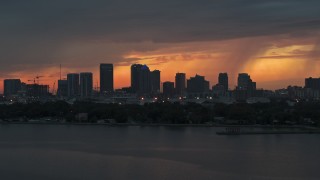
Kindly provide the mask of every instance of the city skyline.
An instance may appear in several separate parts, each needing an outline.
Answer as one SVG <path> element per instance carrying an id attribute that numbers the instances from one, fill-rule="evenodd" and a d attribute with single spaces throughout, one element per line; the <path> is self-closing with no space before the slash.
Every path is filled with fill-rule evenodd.
<path id="1" fill-rule="evenodd" d="M 111 65 L 113 73 L 117 73 L 113 70 L 118 68 L 112 64 L 108 63 L 102 63 L 97 65 L 98 69 L 96 73 L 89 71 L 73 72 L 69 72 L 65 75 L 62 69 L 62 78 L 63 79 L 59 80 L 60 77 L 52 78 L 57 80 L 52 82 L 51 80 L 47 81 L 41 79 L 45 79 L 49 77 L 44 74 L 44 76 L 36 76 L 28 78 L 19 77 L 13 78 L 4 78 L 0 86 L 0 93 L 4 93 L 4 81 L 7 79 L 18 79 L 28 84 L 33 84 L 34 82 L 41 85 L 42 84 L 49 85 L 50 92 L 54 92 L 58 93 L 58 85 L 60 81 L 67 81 L 69 75 L 77 74 L 78 76 L 82 73 L 87 72 L 92 73 L 92 82 L 93 90 L 100 90 L 100 86 L 101 66 L 106 65 Z M 250 79 L 250 73 L 244 72 L 240 72 L 236 74 L 231 74 L 228 72 L 217 72 L 215 79 L 211 81 L 212 77 L 211 78 L 201 73 L 189 74 L 185 72 L 177 71 L 171 78 L 167 79 L 163 79 L 162 75 L 166 73 L 161 73 L 161 78 L 160 83 L 161 89 L 164 82 L 176 82 L 175 76 L 178 74 L 185 74 L 186 82 L 185 86 L 187 87 L 187 80 L 193 77 L 198 75 L 203 76 L 209 81 L 209 89 L 211 90 L 214 85 L 219 85 L 219 76 L 222 74 L 226 74 L 227 78 L 227 84 L 230 90 L 236 89 L 239 79 L 238 79 L 240 74 L 249 74 Z M 259 86 L 261 82 L 259 82 L 256 86 L 257 89 L 275 90 L 285 88 L 289 86 L 305 86 L 305 78 L 310 78 L 313 76 L 307 76 L 299 78 L 300 84 L 282 84 L 277 88 L 272 88 L 270 89 Z M 118 83 L 116 81 L 117 77 L 113 74 L 113 81 L 109 80 L 109 84 L 111 82 L 113 83 L 109 85 L 114 87 L 114 90 L 133 86 L 131 85 L 132 81 L 130 73 L 129 76 L 125 79 L 129 79 L 129 83 L 122 86 L 115 86 L 113 85 Z M 152 72 L 159 71 L 159 73 L 162 72 L 157 69 L 152 70 L 154 71 L 150 71 L 150 78 L 152 73 Z M 128 67 L 131 74 L 132 69 L 132 65 Z M 147 64 L 132 64 L 135 65 L 140 65 L 144 66 Z M 316 76 L 312 78 L 318 78 L 320 76 Z M 80 94 L 80 88 L 78 91 Z M 150 88 L 152 88 L 151 85 L 150 83 Z M 149 68 L 149 64 L 147 67 Z M 232 77 L 233 79 L 229 78 Z"/>
<path id="2" fill-rule="evenodd" d="M 258 88 L 275 89 L 290 85 L 302 85 L 305 77 L 320 77 L 320 39 L 319 10 L 320 2 L 312 0 L 302 1 L 295 0 L 287 1 L 281 1 L 271 0 L 266 2 L 253 0 L 239 1 L 207 1 L 197 2 L 177 0 L 169 0 L 151 2 L 143 1 L 122 3 L 115 0 L 82 2 L 72 0 L 67 2 L 57 1 L 48 3 L 26 2 L 15 3 L 11 2 L 4 2 L 0 14 L 0 36 L 2 40 L 0 44 L 0 80 L 8 78 L 19 78 L 23 81 L 31 80 L 36 76 L 46 75 L 41 81 L 52 86 L 59 76 L 59 64 L 62 64 L 63 74 L 88 71 L 94 74 L 94 84 L 99 81 L 99 63 L 109 63 L 114 64 L 114 88 L 130 86 L 130 64 L 147 64 L 152 69 L 159 69 L 162 73 L 162 81 L 174 81 L 174 75 L 178 72 L 185 72 L 188 78 L 198 73 L 204 76 L 213 84 L 217 83 L 218 72 L 228 72 L 231 88 L 235 85 L 237 74 L 244 72 L 248 73 L 258 82 Z M 1 83 L 0 92 L 4 91 Z"/>
<path id="3" fill-rule="evenodd" d="M 237 179 L 293 179 L 297 180 L 320 179 L 318 158 L 320 127 L 320 0 L 23 0 L 2 0 L 0 4 L 0 167 L 1 179 L 27 179 L 38 180 L 49 179 L 117 179 L 162 180 L 189 179 L 193 180 L 212 179 L 232 180 Z"/>

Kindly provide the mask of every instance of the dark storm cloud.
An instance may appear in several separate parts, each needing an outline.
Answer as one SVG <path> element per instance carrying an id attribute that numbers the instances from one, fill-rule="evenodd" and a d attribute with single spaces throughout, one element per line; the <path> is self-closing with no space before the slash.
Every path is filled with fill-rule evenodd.
<path id="1" fill-rule="evenodd" d="M 131 43 L 146 41 L 169 43 L 218 40 L 256 36 L 281 34 L 285 33 L 299 36 L 310 35 L 310 32 L 317 31 L 320 27 L 320 0 L 270 0 L 266 1 L 254 0 L 155 0 L 56 0 L 52 1 L 46 0 L 3 0 L 0 4 L 0 61 L 1 65 L 16 63 L 21 64 L 53 63 L 62 58 L 57 51 L 61 50 L 62 45 L 69 42 L 104 41 L 108 43 L 112 42 Z"/>
<path id="2" fill-rule="evenodd" d="M 94 38 L 98 39 L 103 37 L 107 40 L 114 41 L 143 41 L 147 40 L 164 42 L 193 41 L 232 38 L 280 33 L 293 32 L 297 30 L 310 30 L 319 28 L 320 14 L 320 1 L 312 0 L 300 1 L 302 0 L 273 0 L 269 1 L 249 0 L 165 0 L 158 1 L 142 0 L 131 1 L 127 0 L 87 0 L 89 1 L 78 0 L 34 1 L 36 0 L 22 1 L 13 1 L 2 2 L 1 9 L 1 33 L 8 36 L 15 35 L 23 39 L 29 37 L 60 39 L 70 39 L 77 38 L 89 39 Z"/>

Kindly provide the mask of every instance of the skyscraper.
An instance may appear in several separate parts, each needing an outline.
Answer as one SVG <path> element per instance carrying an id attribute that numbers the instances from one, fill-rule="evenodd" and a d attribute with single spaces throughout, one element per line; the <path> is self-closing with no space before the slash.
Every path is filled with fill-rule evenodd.
<path id="1" fill-rule="evenodd" d="M 160 76 L 160 72 L 159 70 L 155 70 L 150 73 L 151 75 L 151 89 L 152 93 L 159 93 L 160 91 L 160 85 L 161 81 Z"/>
<path id="2" fill-rule="evenodd" d="M 148 66 L 147 65 L 143 65 L 140 70 L 139 77 L 139 86 L 140 84 L 139 88 L 138 93 L 143 94 L 147 94 L 151 93 L 151 81 L 150 70 Z"/>
<path id="3" fill-rule="evenodd" d="M 237 88 L 241 90 L 247 90 L 249 83 L 251 79 L 249 75 L 246 73 L 239 73 L 238 78 L 238 84 Z"/>
<path id="4" fill-rule="evenodd" d="M 80 96 L 84 98 L 85 97 L 90 97 L 92 96 L 93 86 L 93 74 L 90 72 L 82 72 L 84 73 L 80 73 Z"/>
<path id="5" fill-rule="evenodd" d="M 209 90 L 209 81 L 206 81 L 204 76 L 195 75 L 197 76 L 194 77 L 190 77 L 189 81 L 188 79 L 187 82 L 187 89 L 188 93 L 201 93 L 208 92 Z"/>
<path id="6" fill-rule="evenodd" d="M 238 78 L 238 84 L 237 89 L 240 90 L 256 90 L 256 82 L 253 82 L 249 75 L 246 73 L 239 73 Z"/>
<path id="7" fill-rule="evenodd" d="M 168 82 L 164 82 L 163 85 L 163 95 L 166 97 L 172 97 L 174 94 L 174 82 L 172 82 L 166 81 Z"/>
<path id="8" fill-rule="evenodd" d="M 58 80 L 58 88 L 57 95 L 61 97 L 65 97 L 68 96 L 68 81 L 66 80 Z"/>
<path id="9" fill-rule="evenodd" d="M 310 78 L 306 78 L 305 81 L 305 88 L 308 88 L 316 90 L 320 90 L 320 78 L 316 78 L 308 77 Z"/>
<path id="10" fill-rule="evenodd" d="M 175 88 L 177 95 L 182 96 L 184 96 L 186 89 L 186 74 L 184 73 L 176 73 L 175 80 Z"/>
<path id="11" fill-rule="evenodd" d="M 113 64 L 100 64 L 100 93 L 104 93 L 102 94 L 113 92 L 114 88 L 113 75 Z"/>
<path id="12" fill-rule="evenodd" d="M 68 97 L 75 97 L 79 96 L 80 92 L 79 79 L 79 74 L 75 73 L 69 73 L 71 74 L 67 74 L 67 79 L 68 93 Z"/>
<path id="13" fill-rule="evenodd" d="M 229 89 L 228 84 L 228 74 L 226 73 L 219 73 L 218 82 L 218 83 L 221 87 L 222 85 L 224 89 L 226 91 Z"/>
<path id="14" fill-rule="evenodd" d="M 131 88 L 133 92 L 137 93 L 139 91 L 140 85 L 140 77 L 141 69 L 143 65 L 139 64 L 133 64 L 131 67 Z"/>
<path id="15" fill-rule="evenodd" d="M 5 79 L 4 82 L 4 95 L 7 96 L 14 95 L 18 94 L 18 92 L 21 88 L 21 83 L 20 79 Z"/>
<path id="16" fill-rule="evenodd" d="M 131 67 L 131 87 L 133 92 L 140 94 L 147 94 L 151 93 L 152 87 L 151 77 L 151 73 L 149 67 L 146 65 L 137 64 L 133 64 Z M 160 71 L 156 71 L 158 70 L 154 71 L 155 83 L 155 89 L 160 88 L 156 86 L 158 80 L 159 82 L 160 80 Z M 159 85 L 160 87 L 160 82 Z"/>

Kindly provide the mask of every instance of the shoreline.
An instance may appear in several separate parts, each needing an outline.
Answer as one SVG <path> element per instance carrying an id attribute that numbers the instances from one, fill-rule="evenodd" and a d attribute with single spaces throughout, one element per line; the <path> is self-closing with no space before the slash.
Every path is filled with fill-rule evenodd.
<path id="1" fill-rule="evenodd" d="M 93 126 L 108 126 L 112 127 L 112 126 L 116 127 L 131 126 L 138 126 L 142 127 L 146 126 L 153 127 L 162 127 L 160 126 L 167 127 L 222 127 L 220 128 L 229 127 L 235 127 L 242 128 L 240 127 L 247 128 L 287 128 L 291 129 L 295 128 L 313 130 L 320 130 L 320 128 L 316 127 L 299 125 L 290 126 L 288 125 L 233 125 L 213 124 L 165 124 L 161 123 L 157 124 L 147 123 L 87 123 L 57 122 L 2 122 L 4 121 L 0 122 L 0 125 L 12 125 L 10 124 L 19 125 L 69 125 L 82 126 L 86 125 Z"/>
<path id="2" fill-rule="evenodd" d="M 314 130 L 309 129 L 291 130 L 282 130 L 278 129 L 280 130 L 270 130 L 250 131 L 219 131 L 215 133 L 218 135 L 225 135 L 229 136 L 240 135 L 267 135 L 271 134 L 275 135 L 280 134 L 320 134 L 320 129 L 312 129 Z"/>

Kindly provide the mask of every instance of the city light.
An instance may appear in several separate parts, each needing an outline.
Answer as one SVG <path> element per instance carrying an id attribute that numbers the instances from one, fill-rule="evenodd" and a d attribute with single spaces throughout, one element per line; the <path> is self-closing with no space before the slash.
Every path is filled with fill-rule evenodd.
<path id="1" fill-rule="evenodd" d="M 228 73 L 219 73 L 218 79 L 218 83 L 209 88 L 209 82 L 202 76 L 197 74 L 186 79 L 186 73 L 177 73 L 175 82 L 166 81 L 162 84 L 159 70 L 150 71 L 148 65 L 136 64 L 131 65 L 132 74 L 132 86 L 114 90 L 113 87 L 113 64 L 101 64 L 100 69 L 104 78 L 100 77 L 100 84 L 104 86 L 99 91 L 98 86 L 94 87 L 93 73 L 89 72 L 73 73 L 67 73 L 67 79 L 62 80 L 58 80 L 56 92 L 54 85 L 52 90 L 49 90 L 49 85 L 35 83 L 27 84 L 18 79 L 4 79 L 4 90 L 3 99 L 7 99 L 8 102 L 14 102 L 9 99 L 13 95 L 16 101 L 25 102 L 29 100 L 36 101 L 40 99 L 45 101 L 56 98 L 67 100 L 73 99 L 75 100 L 84 99 L 88 100 L 96 98 L 100 99 L 113 97 L 126 98 L 127 95 L 139 99 L 140 95 L 140 101 L 144 101 L 157 102 L 158 98 L 154 95 L 159 95 L 163 97 L 168 101 L 195 99 L 200 101 L 201 97 L 212 100 L 215 97 L 228 97 L 235 100 L 231 102 L 234 102 L 239 100 L 243 101 L 253 97 L 264 97 L 268 98 L 275 95 L 279 96 L 288 97 L 292 96 L 299 99 L 319 99 L 320 95 L 320 78 L 314 78 L 310 77 L 305 79 L 305 87 L 291 86 L 287 88 L 274 91 L 257 89 L 257 84 L 248 73 L 239 73 L 237 85 L 234 89 L 229 89 Z M 181 94 L 187 94 L 188 96 L 181 96 Z M 160 93 L 161 85 L 163 92 Z M 37 76 L 38 78 L 45 76 Z M 143 79 L 146 81 L 139 81 Z"/>
<path id="2" fill-rule="evenodd" d="M 242 180 L 265 179 L 320 180 L 319 160 L 320 148 L 320 0 L 158 0 L 63 0 L 2 0 L 0 4 L 0 153 L 1 168 L 0 180 L 75 179 L 96 180 L 100 179 L 175 180 L 183 179 L 198 180 L 206 179 L 223 180 L 237 179 Z"/>

